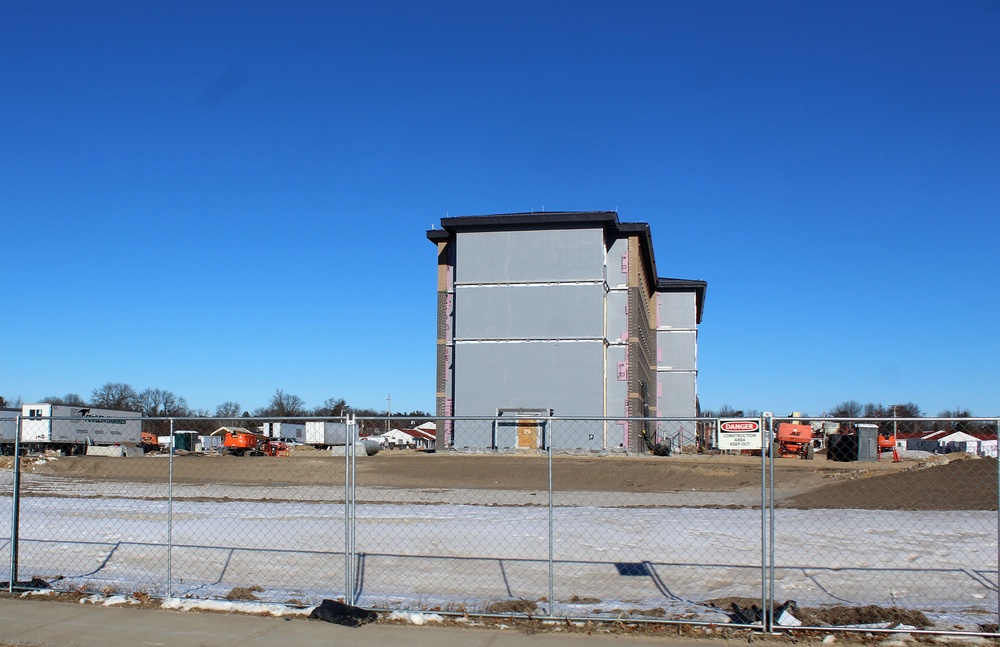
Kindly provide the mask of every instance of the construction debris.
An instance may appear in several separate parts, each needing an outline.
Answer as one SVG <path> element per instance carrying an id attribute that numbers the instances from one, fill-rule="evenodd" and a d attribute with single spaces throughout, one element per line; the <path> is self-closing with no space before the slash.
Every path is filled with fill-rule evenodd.
<path id="1" fill-rule="evenodd" d="M 317 619 L 336 624 L 351 627 L 357 627 L 377 620 L 379 615 L 375 612 L 328 599 L 324 599 L 322 603 L 309 614 L 310 619 Z"/>

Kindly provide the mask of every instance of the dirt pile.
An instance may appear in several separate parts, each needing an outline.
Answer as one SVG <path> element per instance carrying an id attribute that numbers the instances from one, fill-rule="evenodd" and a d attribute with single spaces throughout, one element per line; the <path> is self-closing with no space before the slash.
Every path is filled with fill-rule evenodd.
<path id="1" fill-rule="evenodd" d="M 780 507 L 807 509 L 941 510 L 996 510 L 998 503 L 998 482 L 997 463 L 996 459 L 968 457 L 957 458 L 925 467 L 918 465 L 905 471 L 836 482 L 789 498 L 779 503 Z"/>

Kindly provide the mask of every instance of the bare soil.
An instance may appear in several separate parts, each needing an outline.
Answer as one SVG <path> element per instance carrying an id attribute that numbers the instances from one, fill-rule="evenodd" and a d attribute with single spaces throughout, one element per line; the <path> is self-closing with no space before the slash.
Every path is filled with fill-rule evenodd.
<path id="1" fill-rule="evenodd" d="M 774 480 L 778 506 L 794 508 L 844 508 L 934 510 L 997 509 L 997 461 L 956 454 L 902 462 L 846 463 L 822 460 L 774 459 Z M 174 456 L 172 463 L 165 455 L 128 458 L 79 456 L 43 461 L 23 458 L 22 469 L 27 473 L 109 482 L 165 482 L 171 472 L 176 483 L 343 485 L 345 478 L 345 460 L 324 452 L 303 450 L 286 457 L 240 457 L 209 455 Z M 584 456 L 554 456 L 552 482 L 556 491 L 631 492 L 638 493 L 759 491 L 762 477 L 760 457 L 691 455 L 670 457 Z M 359 458 L 356 464 L 357 484 L 365 486 L 418 489 L 546 490 L 548 486 L 548 458 L 543 456 L 425 453 L 406 451 L 384 451 L 375 456 Z M 1 457 L 0 468 L 11 468 L 10 457 Z"/>

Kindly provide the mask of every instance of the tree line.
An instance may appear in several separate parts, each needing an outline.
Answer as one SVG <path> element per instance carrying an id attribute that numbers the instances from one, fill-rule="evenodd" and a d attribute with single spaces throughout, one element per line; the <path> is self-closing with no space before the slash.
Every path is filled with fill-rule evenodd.
<path id="1" fill-rule="evenodd" d="M 179 396 L 168 390 L 150 387 L 141 391 L 126 383 L 109 382 L 93 390 L 88 400 L 76 393 L 42 398 L 39 402 L 80 407 L 89 407 L 140 412 L 147 417 L 193 417 L 234 419 L 239 418 L 340 417 L 350 413 L 360 417 L 385 417 L 388 412 L 367 408 L 352 408 L 343 398 L 329 397 L 320 405 L 310 408 L 301 397 L 277 389 L 267 405 L 250 410 L 244 409 L 238 401 L 227 401 L 217 405 L 213 414 L 212 410 L 191 408 L 184 397 Z M 429 413 L 422 411 L 396 412 L 393 417 L 405 417 L 417 419 L 428 419 L 434 417 Z M 0 396 L 0 408 L 21 408 L 21 399 L 11 401 Z"/>

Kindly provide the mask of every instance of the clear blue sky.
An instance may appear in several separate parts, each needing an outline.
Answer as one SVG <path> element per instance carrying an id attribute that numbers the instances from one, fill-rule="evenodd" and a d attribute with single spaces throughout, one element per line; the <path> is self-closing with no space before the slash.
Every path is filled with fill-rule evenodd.
<path id="1" fill-rule="evenodd" d="M 73 392 L 85 396 L 108 380 L 170 390 L 202 410 L 233 399 L 252 411 L 280 388 L 314 406 L 338 396 L 355 406 L 405 410 L 434 408 L 435 250 L 423 234 L 442 217 L 540 210 L 617 210 L 622 221 L 649 221 L 660 275 L 709 281 L 699 352 L 701 405 L 817 414 L 845 400 L 918 403 L 927 415 L 961 406 L 978 415 L 1000 415 L 998 313 L 1000 166 L 1000 2 L 357 2 L 6 2 L 0 3 L 0 220 L 3 224 L 0 396 L 30 400 Z"/>

